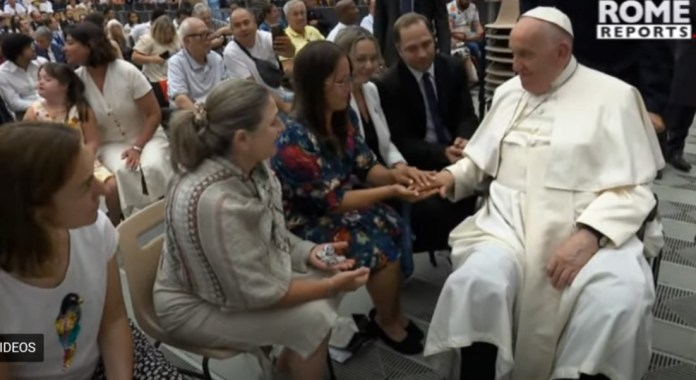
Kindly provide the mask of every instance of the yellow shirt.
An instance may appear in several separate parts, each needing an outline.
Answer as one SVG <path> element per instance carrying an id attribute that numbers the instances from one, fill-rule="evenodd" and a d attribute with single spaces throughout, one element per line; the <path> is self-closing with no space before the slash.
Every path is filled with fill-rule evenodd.
<path id="1" fill-rule="evenodd" d="M 314 41 L 325 40 L 324 36 L 313 26 L 307 25 L 305 27 L 304 34 L 298 33 L 288 26 L 285 30 L 286 35 L 290 38 L 291 43 L 295 46 L 295 55 L 308 43 Z M 288 60 L 289 58 L 284 57 L 280 57 L 281 60 Z"/>

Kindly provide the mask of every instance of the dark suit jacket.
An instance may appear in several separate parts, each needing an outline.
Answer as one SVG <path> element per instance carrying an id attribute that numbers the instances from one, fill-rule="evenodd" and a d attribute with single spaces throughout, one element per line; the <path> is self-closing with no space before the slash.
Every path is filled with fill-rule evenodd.
<path id="1" fill-rule="evenodd" d="M 425 103 L 419 84 L 404 62 L 400 61 L 392 67 L 376 82 L 380 96 L 380 101 L 388 123 L 393 141 L 410 165 L 414 165 L 423 170 L 439 170 L 450 164 L 444 153 L 447 146 L 425 142 L 426 132 L 426 112 Z M 472 136 L 478 126 L 478 122 L 469 90 L 466 72 L 463 64 L 453 57 L 437 54 L 434 63 L 434 71 L 439 108 L 447 128 L 452 138 L 461 137 L 468 139 Z"/>
<path id="2" fill-rule="evenodd" d="M 315 26 L 325 38 L 329 33 L 333 27 L 324 14 L 313 9 L 311 10 L 307 10 L 307 25 L 310 25 L 310 21 L 317 20 L 317 25 Z"/>
<path id="3" fill-rule="evenodd" d="M 6 104 L 4 99 L 0 96 L 0 126 L 4 124 L 14 122 L 15 120 L 15 116 L 9 109 Z"/>
<path id="4" fill-rule="evenodd" d="M 51 42 L 50 48 L 54 54 L 56 62 L 62 63 L 66 62 L 64 54 L 61 47 L 57 44 L 55 42 Z M 35 49 L 36 55 L 44 58 L 50 61 L 48 52 L 35 45 Z"/>
<path id="5" fill-rule="evenodd" d="M 393 29 L 395 21 L 401 16 L 400 9 L 400 0 L 377 0 L 374 17 L 374 23 L 373 30 L 381 48 L 383 56 L 387 65 L 390 66 L 397 62 L 399 58 L 396 49 Z M 450 34 L 448 13 L 446 8 L 447 0 L 414 0 L 414 11 L 426 17 L 433 25 L 437 40 L 438 51 L 449 56 L 451 45 L 451 34 Z"/>
<path id="6" fill-rule="evenodd" d="M 672 84 L 672 90 L 670 102 L 674 104 L 693 107 L 696 107 L 696 39 L 690 39 L 688 40 L 678 40 L 676 43 L 676 48 L 674 72 L 674 76 Z M 691 0 L 690 4 L 691 6 L 691 17 L 692 33 L 696 33 L 696 0 Z"/>
<path id="7" fill-rule="evenodd" d="M 574 32 L 574 54 L 579 63 L 620 79 L 637 88 L 641 93 L 649 111 L 663 115 L 667 101 L 669 97 L 673 62 L 669 46 L 665 41 L 653 40 L 597 40 L 596 35 L 596 26 L 598 22 L 599 14 L 598 10 L 599 0 L 520 0 L 520 14 L 537 6 L 555 6 L 570 18 Z M 616 0 L 617 4 L 629 0 Z"/>

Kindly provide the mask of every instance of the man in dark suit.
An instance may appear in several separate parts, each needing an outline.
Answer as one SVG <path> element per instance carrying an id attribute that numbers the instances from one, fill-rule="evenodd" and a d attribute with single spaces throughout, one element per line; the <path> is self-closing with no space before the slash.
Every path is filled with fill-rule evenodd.
<path id="1" fill-rule="evenodd" d="M 394 26 L 396 48 L 401 58 L 396 65 L 392 66 L 376 83 L 380 94 L 380 100 L 391 132 L 392 140 L 409 164 L 423 170 L 438 171 L 462 158 L 465 145 L 478 126 L 469 89 L 465 67 L 461 61 L 435 52 L 435 44 L 428 19 L 419 14 L 411 13 L 399 17 Z M 415 237 L 414 251 L 446 248 L 449 232 L 467 216 L 474 212 L 475 197 L 454 205 L 438 197 L 413 205 L 412 224 Z"/>
<path id="2" fill-rule="evenodd" d="M 684 159 L 683 154 L 686 139 L 696 114 L 696 38 L 686 40 L 677 40 L 676 47 L 674 73 L 670 100 L 666 112 L 667 140 L 664 153 L 668 162 L 675 168 L 682 171 L 689 171 L 692 165 Z M 690 9 L 692 32 L 696 32 L 696 0 L 691 0 Z"/>
<path id="3" fill-rule="evenodd" d="M 671 72 L 673 61 L 669 46 L 666 41 L 654 40 L 598 40 L 596 34 L 596 27 L 599 22 L 599 0 L 520 0 L 520 15 L 538 6 L 547 6 L 556 7 L 570 18 L 574 30 L 573 53 L 579 63 L 617 78 L 637 88 L 641 93 L 656 131 L 661 134 L 665 129 L 663 118 L 670 91 Z M 629 0 L 614 0 L 620 4 Z M 658 2 L 662 0 L 648 0 Z"/>
<path id="4" fill-rule="evenodd" d="M 41 26 L 36 31 L 34 37 L 35 40 L 34 47 L 36 55 L 47 59 L 48 61 L 52 62 L 65 63 L 65 57 L 61 46 L 53 41 L 54 36 L 52 31 L 47 26 Z"/>
<path id="5" fill-rule="evenodd" d="M 443 54 L 449 55 L 451 46 L 451 38 L 448 15 L 446 7 L 447 0 L 377 0 L 375 8 L 373 32 L 379 43 L 385 63 L 390 66 L 398 60 L 398 55 L 395 48 L 394 38 L 392 30 L 395 22 L 402 14 L 413 12 L 423 15 L 428 21 L 430 25 L 434 24 L 437 41 L 437 47 L 439 52 Z"/>

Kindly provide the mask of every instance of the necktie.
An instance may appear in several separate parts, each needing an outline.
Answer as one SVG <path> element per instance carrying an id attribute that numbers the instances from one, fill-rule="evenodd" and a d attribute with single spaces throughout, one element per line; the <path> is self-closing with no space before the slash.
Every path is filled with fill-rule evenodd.
<path id="1" fill-rule="evenodd" d="M 430 72 L 424 72 L 422 78 L 423 86 L 425 90 L 426 99 L 439 144 L 448 145 L 450 142 L 449 135 L 445 127 L 439 107 L 434 86 L 432 82 Z"/>
<path id="2" fill-rule="evenodd" d="M 415 0 L 400 0 L 400 8 L 401 14 L 409 13 L 414 11 L 413 8 L 413 1 Z"/>

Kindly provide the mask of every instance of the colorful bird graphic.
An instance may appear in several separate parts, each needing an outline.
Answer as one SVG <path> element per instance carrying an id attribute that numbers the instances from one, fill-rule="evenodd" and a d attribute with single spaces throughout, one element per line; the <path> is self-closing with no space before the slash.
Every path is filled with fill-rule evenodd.
<path id="1" fill-rule="evenodd" d="M 83 302 L 82 298 L 77 293 L 68 293 L 62 301 L 59 315 L 56 319 L 56 329 L 59 340 L 64 350 L 63 359 L 63 371 L 67 371 L 71 367 L 77 347 L 77 338 L 80 332 L 81 306 Z"/>

